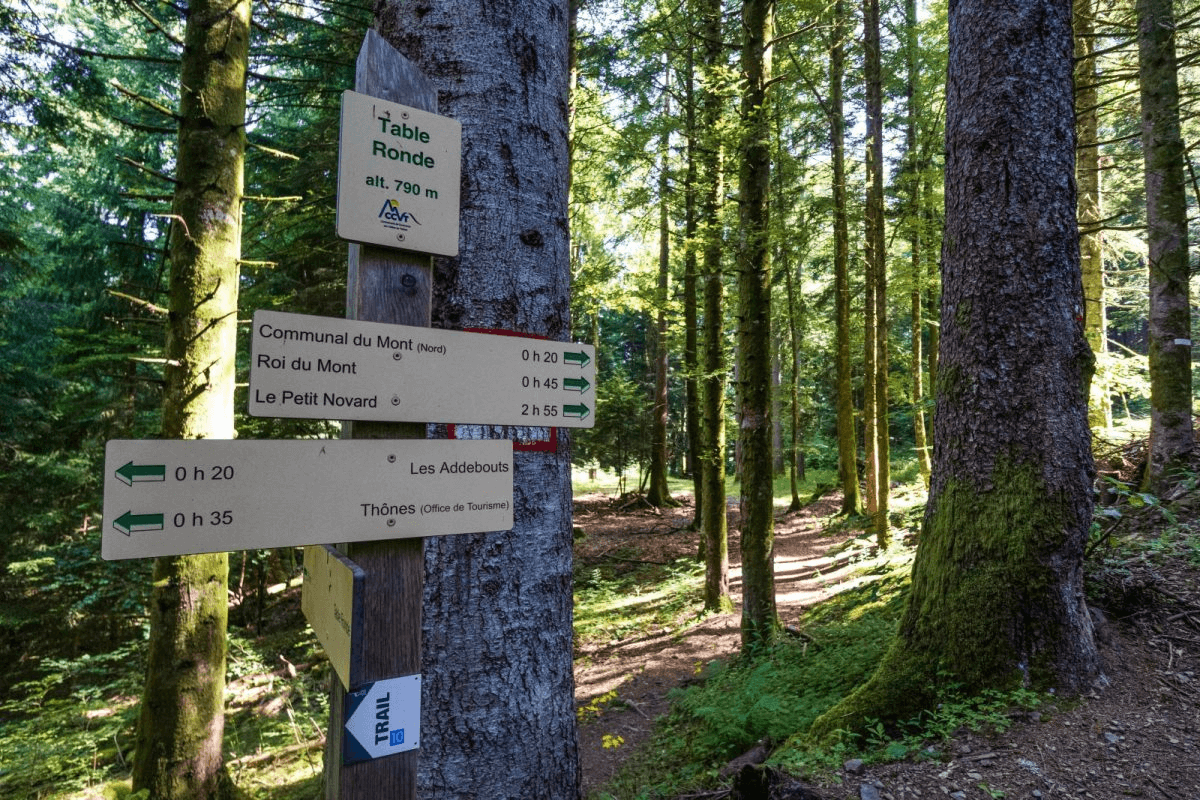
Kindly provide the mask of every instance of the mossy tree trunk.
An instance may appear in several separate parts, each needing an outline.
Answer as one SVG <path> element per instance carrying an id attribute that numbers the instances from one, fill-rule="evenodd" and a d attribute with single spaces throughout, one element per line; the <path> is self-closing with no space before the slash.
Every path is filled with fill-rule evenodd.
<path id="1" fill-rule="evenodd" d="M 866 87 L 866 158 L 865 251 L 867 307 L 865 339 L 866 361 L 864 414 L 867 424 L 866 442 L 868 487 L 868 504 L 878 545 L 885 549 L 890 543 L 889 515 L 890 455 L 888 409 L 888 372 L 887 271 L 884 223 L 882 74 L 879 0 L 863 0 L 864 47 L 864 76 Z"/>
<path id="2" fill-rule="evenodd" d="M 1179 472 L 1186 467 L 1193 445 L 1187 208 L 1184 175 L 1185 148 L 1181 137 L 1174 15 L 1171 0 L 1137 0 L 1142 139 L 1145 174 L 1150 305 L 1149 320 L 1149 367 L 1151 387 L 1150 451 L 1145 486 L 1154 493 L 1163 494 L 1180 478 Z"/>
<path id="3" fill-rule="evenodd" d="M 671 235 L 669 205 L 670 182 L 669 177 L 669 130 L 663 132 L 660 146 L 659 203 L 659 253 L 653 329 L 652 367 L 654 376 L 653 387 L 649 476 L 646 500 L 654 507 L 676 506 L 670 495 L 667 480 L 668 375 L 669 353 L 667 329 L 667 311 L 670 265 L 670 239 Z M 670 116 L 669 70 L 663 79 L 668 87 L 663 96 L 663 117 Z"/>
<path id="4" fill-rule="evenodd" d="M 862 730 L 868 719 L 905 719 L 935 701 L 938 691 L 951 681 L 969 692 L 1026 685 L 1068 692 L 1085 689 L 1098 674 L 1099 663 L 1083 593 L 1082 556 L 1091 518 L 1093 472 L 1083 379 L 1091 359 L 1078 313 L 1082 299 L 1075 207 L 1071 0 L 1012 0 L 1000 5 L 982 0 L 960 0 L 950 8 L 941 359 L 935 422 L 934 473 L 906 609 L 893 644 L 873 678 L 815 722 L 811 733 L 822 738 L 840 729 Z"/>
<path id="5" fill-rule="evenodd" d="M 783 341 L 776 328 L 772 346 L 771 393 L 772 419 L 772 443 L 773 471 L 775 476 L 781 476 L 785 474 L 785 453 L 788 452 L 784 445 L 781 399 L 783 387 L 783 376 L 782 355 Z M 787 266 L 785 262 L 781 267 L 782 272 L 786 272 Z"/>
<path id="6" fill-rule="evenodd" d="M 766 91 L 770 79 L 774 0 L 746 0 L 742 6 L 743 47 L 742 58 L 741 144 L 739 150 L 739 242 L 737 253 L 739 301 L 738 320 L 739 440 L 742 444 L 742 490 L 743 516 L 741 540 L 743 597 L 742 624 L 742 647 L 751 647 L 771 641 L 778 626 L 773 575 L 773 477 L 772 436 L 771 277 L 768 243 L 769 230 L 770 130 Z"/>
<path id="7" fill-rule="evenodd" d="M 165 439 L 233 438 L 236 333 L 245 138 L 246 77 L 251 3 L 193 0 L 188 9 L 182 65 L 178 155 L 170 246 L 171 276 L 162 432 Z M 133 790 L 148 789 L 153 800 L 205 800 L 227 796 L 231 789 L 222 761 L 226 648 L 228 556 L 224 553 L 156 559 L 151 607 L 147 675 L 138 726 L 133 772 Z"/>
<path id="8" fill-rule="evenodd" d="M 923 286 L 925 282 L 924 263 L 925 208 L 922 203 L 921 187 L 927 163 L 924 146 L 918 137 L 918 120 L 921 108 L 918 87 L 918 42 L 916 0 L 905 0 L 904 11 L 905 15 L 906 115 L 906 158 L 908 167 L 906 176 L 911 272 L 911 348 L 910 357 L 912 410 L 914 431 L 914 445 L 920 474 L 927 488 L 931 479 L 931 455 L 925 422 L 925 397 L 923 344 L 924 326 Z"/>
<path id="9" fill-rule="evenodd" d="M 699 357 L 698 230 L 697 206 L 699 133 L 697 129 L 695 79 L 695 50 L 689 48 L 685 88 L 686 166 L 684 182 L 685 222 L 684 282 L 683 291 L 685 337 L 684 344 L 684 356 L 687 451 L 688 469 L 692 476 L 694 499 L 694 514 L 690 528 L 694 530 L 702 530 L 703 508 L 703 472 L 700 466 L 702 415 L 699 377 L 700 371 Z"/>
<path id="10" fill-rule="evenodd" d="M 830 86 L 828 115 L 830 122 L 831 164 L 834 238 L 835 318 L 836 425 L 839 457 L 838 465 L 840 482 L 843 493 L 843 514 L 859 515 L 863 513 L 863 499 L 857 467 L 857 444 L 853 396 L 850 330 L 850 312 L 849 245 L 845 158 L 845 118 L 843 106 L 843 85 L 845 66 L 845 40 L 847 35 L 843 0 L 834 0 L 829 69 Z"/>
<path id="11" fill-rule="evenodd" d="M 1111 428 L 1111 407 L 1103 356 L 1107 349 L 1107 329 L 1102 250 L 1103 236 L 1101 225 L 1102 214 L 1101 173 L 1098 120 L 1098 93 L 1096 60 L 1093 54 L 1095 43 L 1094 0 L 1074 0 L 1075 50 L 1075 100 L 1078 142 L 1076 172 L 1078 191 L 1077 213 L 1080 227 L 1080 248 L 1084 306 L 1083 312 L 1086 338 L 1097 360 L 1097 366 L 1089 382 L 1089 423 L 1094 432 Z"/>
<path id="12" fill-rule="evenodd" d="M 803 313 L 803 286 L 798 294 L 802 296 L 798 299 L 795 284 L 797 280 L 790 265 L 787 265 L 784 271 L 787 306 L 788 340 L 791 365 L 791 378 L 789 384 L 789 402 L 791 421 L 790 446 L 787 451 L 790 455 L 789 460 L 791 501 L 788 510 L 793 512 L 802 509 L 802 501 L 799 494 L 799 482 L 803 480 L 803 455 L 800 445 L 800 415 L 799 380 L 801 372 L 801 343 L 799 318 Z"/>
<path id="13" fill-rule="evenodd" d="M 722 267 L 721 187 L 722 175 L 718 127 L 726 94 L 719 84 L 719 71 L 722 66 L 722 0 L 699 0 L 697 5 L 702 27 L 703 86 L 702 91 L 699 157 L 703 186 L 700 198 L 700 209 L 703 255 L 702 279 L 704 286 L 702 399 L 703 413 L 701 460 L 704 511 L 702 515 L 705 561 L 705 581 L 704 600 L 706 610 L 724 612 L 733 610 L 730 596 L 726 500 L 725 441 L 725 397 L 727 362 L 725 353 L 724 290 Z"/>

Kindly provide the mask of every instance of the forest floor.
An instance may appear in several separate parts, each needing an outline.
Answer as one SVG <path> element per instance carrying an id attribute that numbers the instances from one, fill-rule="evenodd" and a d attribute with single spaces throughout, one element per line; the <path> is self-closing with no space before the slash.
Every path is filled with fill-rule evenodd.
<path id="1" fill-rule="evenodd" d="M 769 789 L 739 794 L 727 789 L 688 795 L 690 799 L 711 798 L 910 800 L 947 797 L 956 800 L 1008 798 L 1059 798 L 1200 800 L 1200 524 L 1200 498 L 1192 512 L 1186 497 L 1166 515 L 1129 514 L 1119 534 L 1143 542 L 1135 551 L 1123 549 L 1089 560 L 1089 594 L 1096 610 L 1104 676 L 1084 698 L 1051 698 L 1035 711 L 1012 711 L 999 730 L 961 728 L 943 741 L 930 741 L 924 759 L 868 764 L 849 762 L 838 772 L 807 783 L 767 770 Z M 710 661 L 734 659 L 739 647 L 739 612 L 696 618 L 694 602 L 671 621 L 625 635 L 581 637 L 576 654 L 576 699 L 579 712 L 584 792 L 593 798 L 608 796 L 598 791 L 639 748 L 649 747 L 655 719 L 670 709 L 669 691 L 701 680 Z M 796 513 L 776 517 L 777 604 L 783 624 L 797 624 L 805 608 L 871 577 L 870 563 L 879 558 L 868 540 L 833 524 L 839 498 L 830 496 Z M 696 553 L 700 534 L 689 530 L 692 506 L 655 511 L 602 496 L 576 497 L 576 524 L 584 536 L 576 541 L 577 572 L 601 565 L 665 564 Z M 740 602 L 738 508 L 730 503 L 731 592 L 736 606 Z M 912 536 L 887 554 L 892 560 L 912 557 Z M 762 751 L 745 759 L 763 761 L 767 754 Z M 655 603 L 653 594 L 634 602 Z"/>

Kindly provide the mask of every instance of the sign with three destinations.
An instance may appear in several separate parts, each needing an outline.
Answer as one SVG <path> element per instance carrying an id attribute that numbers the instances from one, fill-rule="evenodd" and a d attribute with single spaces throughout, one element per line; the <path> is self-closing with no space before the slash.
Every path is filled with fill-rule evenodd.
<path id="1" fill-rule="evenodd" d="M 260 310 L 254 313 L 249 408 L 251 415 L 268 417 L 494 424 L 563 427 L 593 427 L 595 373 L 594 347 L 575 343 L 357 321 Z"/>
<path id="2" fill-rule="evenodd" d="M 331 541 L 364 541 L 511 529 L 513 522 L 512 442 L 507 440 L 109 440 L 106 449 L 102 557 L 110 560 L 316 544 Z"/>

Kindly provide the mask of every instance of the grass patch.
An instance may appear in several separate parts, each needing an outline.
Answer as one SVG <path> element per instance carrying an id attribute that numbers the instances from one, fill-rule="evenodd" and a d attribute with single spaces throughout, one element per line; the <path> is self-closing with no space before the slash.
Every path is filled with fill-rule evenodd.
<path id="1" fill-rule="evenodd" d="M 572 466 L 572 482 L 573 490 L 576 495 L 593 494 L 600 494 L 616 496 L 620 493 L 618 476 L 605 470 L 584 468 Z M 690 477 L 681 477 L 668 475 L 668 490 L 673 495 L 692 493 L 694 485 Z M 635 492 L 639 490 L 640 477 L 634 469 L 625 474 L 625 492 Z M 591 477 L 594 471 L 596 477 Z"/>
<path id="2" fill-rule="evenodd" d="M 576 565 L 574 600 L 575 637 L 577 646 L 608 643 L 677 627 L 690 612 L 699 612 L 704 566 L 691 558 L 680 558 L 666 565 L 607 562 L 592 566 Z M 612 554 L 622 558 L 622 550 Z"/>
<path id="3" fill-rule="evenodd" d="M 1005 731 L 1014 721 L 1013 708 L 1040 708 L 1046 697 L 1025 689 L 965 696 L 951 688 L 933 709 L 894 727 L 876 723 L 863 736 L 849 737 L 829 747 L 814 747 L 805 736 L 813 721 L 871 675 L 889 645 L 902 612 L 909 585 L 907 562 L 887 567 L 878 580 L 847 591 L 809 610 L 803 620 L 803 638 L 787 638 L 753 657 L 741 657 L 729 664 L 712 662 L 703 685 L 675 691 L 672 712 L 659 720 L 651 741 L 635 753 L 610 783 L 590 795 L 590 800 L 649 800 L 715 789 L 727 781 L 718 774 L 724 765 L 765 738 L 775 747 L 769 763 L 797 776 L 820 779 L 836 772 L 849 757 L 873 763 L 909 758 L 941 758 L 940 745 L 963 730 Z"/>
<path id="4" fill-rule="evenodd" d="M 894 761 L 908 758 L 941 760 L 940 746 L 963 731 L 999 733 L 1007 730 L 1015 722 L 1014 709 L 1033 710 L 1042 706 L 1047 696 L 1025 689 L 1009 691 L 986 690 L 978 695 L 966 696 L 952 686 L 942 696 L 935 707 L 909 720 L 889 726 L 879 722 L 869 725 L 865 735 L 854 735 L 828 748 L 813 747 L 800 732 L 772 754 L 770 763 L 790 773 L 803 776 L 827 774 L 838 770 L 847 758 L 857 757 L 867 764 Z"/>
<path id="5" fill-rule="evenodd" d="M 589 470 L 575 467 L 571 475 L 574 495 L 601 494 L 615 496 L 619 493 L 617 475 L 596 469 L 594 479 Z M 807 502 L 818 488 L 836 487 L 838 483 L 837 470 L 808 469 L 804 480 L 798 483 L 798 492 L 803 502 Z M 776 475 L 773 484 L 774 504 L 781 510 L 791 503 L 791 488 L 789 475 Z M 672 496 L 691 495 L 694 489 L 691 477 L 668 476 L 668 487 Z M 735 475 L 728 475 L 726 483 L 727 497 L 735 498 L 741 495 L 741 484 Z M 636 491 L 638 487 L 637 475 L 626 474 L 626 491 Z"/>
<path id="6" fill-rule="evenodd" d="M 765 736 L 778 744 L 806 730 L 814 719 L 870 675 L 882 656 L 897 623 L 907 585 L 907 575 L 892 572 L 873 582 L 847 591 L 810 611 L 804 619 L 804 639 L 788 638 L 753 658 L 739 658 L 727 666 L 714 662 L 704 684 L 675 692 L 673 712 L 659 724 L 651 741 L 630 759 L 610 784 L 591 796 L 596 800 L 641 800 L 709 789 L 719 784 L 719 768 Z"/>
<path id="7" fill-rule="evenodd" d="M 131 644 L 107 654 L 82 656 L 75 659 L 42 659 L 39 678 L 15 686 L 0 707 L 0 796 L 41 798 L 93 787 L 123 776 L 133 747 L 137 710 L 135 699 L 141 690 L 137 644 Z"/>
<path id="8" fill-rule="evenodd" d="M 143 642 L 133 642 L 109 653 L 61 660 L 42 659 L 38 679 L 18 685 L 0 705 L 0 798 L 134 799 L 129 790 L 129 771 L 134 749 L 139 697 L 144 683 Z M 330 669 L 311 630 L 284 624 L 267 636 L 255 637 L 238 627 L 229 628 L 225 730 L 225 761 L 235 782 L 248 800 L 294 800 L 314 798 L 320 795 L 323 764 L 319 743 L 328 725 L 328 684 Z M 287 673 L 286 662 L 301 667 L 294 678 Z"/>

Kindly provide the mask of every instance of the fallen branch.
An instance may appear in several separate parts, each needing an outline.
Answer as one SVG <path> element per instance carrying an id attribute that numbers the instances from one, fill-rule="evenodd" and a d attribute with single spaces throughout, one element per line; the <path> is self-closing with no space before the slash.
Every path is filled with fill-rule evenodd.
<path id="1" fill-rule="evenodd" d="M 619 561 L 629 563 L 654 565 L 663 566 L 668 566 L 671 562 L 664 562 L 640 559 L 633 559 L 616 556 L 606 556 L 607 560 Z"/>
<path id="2" fill-rule="evenodd" d="M 243 756 L 227 762 L 226 767 L 237 768 L 254 766 L 293 755 L 323 748 L 326 742 L 323 737 L 319 739 L 265 752 Z"/>
<path id="3" fill-rule="evenodd" d="M 644 718 L 648 720 L 649 718 L 647 714 L 642 709 L 638 704 L 628 698 L 620 697 L 617 701 L 632 709 Z"/>
<path id="4" fill-rule="evenodd" d="M 1149 588 L 1194 610 L 1200 612 L 1200 604 L 1195 603 L 1192 599 L 1176 594 L 1157 585 L 1148 587 Z"/>

